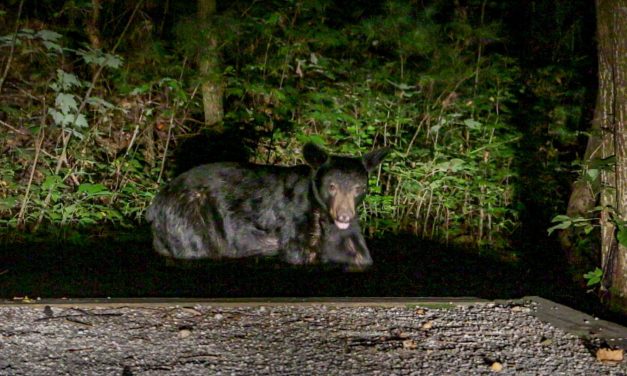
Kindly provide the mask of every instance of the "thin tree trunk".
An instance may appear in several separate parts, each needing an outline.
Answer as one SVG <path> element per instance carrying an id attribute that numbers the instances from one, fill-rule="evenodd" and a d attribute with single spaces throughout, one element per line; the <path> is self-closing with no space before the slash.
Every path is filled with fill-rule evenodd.
<path id="1" fill-rule="evenodd" d="M 604 209 L 600 213 L 601 236 L 601 263 L 604 274 L 601 288 L 602 298 L 613 307 L 627 311 L 627 247 L 618 243 L 616 223 L 624 223 L 627 219 L 627 157 L 625 147 L 625 129 L 627 117 L 627 23 L 627 0 L 596 0 L 597 17 L 598 67 L 598 90 L 593 124 L 584 159 L 590 167 L 592 161 L 609 160 L 614 156 L 615 164 L 601 169 L 598 181 L 592 185 L 587 182 L 579 181 L 574 184 L 567 211 L 568 216 L 588 216 L 597 203 L 594 191 L 600 191 L 599 202 Z M 576 229 L 570 229 L 560 234 L 560 239 L 567 252 L 570 264 L 580 268 L 583 261 L 572 242 Z"/>
<path id="2" fill-rule="evenodd" d="M 102 47 L 101 36 L 99 29 L 99 25 L 101 5 L 100 0 L 91 0 L 92 7 L 90 16 L 86 22 L 86 30 L 90 43 L 91 47 L 95 49 L 99 49 Z"/>
<path id="3" fill-rule="evenodd" d="M 561 245 L 565 252 L 568 263 L 576 275 L 572 275 L 575 280 L 584 284 L 583 271 L 589 270 L 598 265 L 599 259 L 598 250 L 592 250 L 587 245 L 583 251 L 577 243 L 579 238 L 586 237 L 583 228 L 571 227 L 560 232 L 559 237 Z M 599 201 L 596 195 L 602 185 L 601 181 L 603 177 L 599 175 L 596 182 L 590 182 L 583 177 L 573 183 L 566 213 L 571 218 L 577 217 L 590 218 L 594 216 L 593 210 Z M 606 87 L 599 85 L 594 116 L 586 149 L 583 159 L 589 167 L 595 160 L 600 162 L 608 153 L 608 142 L 610 138 L 603 136 L 607 132 L 603 130 L 602 113 L 601 109 L 607 95 Z M 588 252 L 594 252 L 593 257 L 589 257 Z M 603 223 L 607 222 L 602 219 Z"/>
<path id="4" fill-rule="evenodd" d="M 627 247 L 618 243 L 616 222 L 623 223 L 627 218 L 627 157 L 625 147 L 625 129 L 627 117 L 627 37 L 627 0 L 597 0 L 597 31 L 599 66 L 599 89 L 594 119 L 596 127 L 601 130 L 602 139 L 600 150 L 602 158 L 616 157 L 614 169 L 601 171 L 602 188 L 601 195 L 601 206 L 606 207 L 601 214 L 601 254 L 604 273 L 603 287 L 608 293 L 609 303 L 627 309 L 627 273 Z"/>
<path id="5" fill-rule="evenodd" d="M 205 48 L 201 51 L 199 59 L 199 68 L 203 82 L 201 86 L 202 97 L 205 120 L 205 125 L 214 131 L 218 132 L 222 132 L 223 108 L 223 93 L 224 89 L 222 81 L 220 66 L 220 59 L 217 46 L 218 44 L 217 37 L 211 27 L 211 17 L 215 15 L 216 11 L 216 0 L 197 0 L 198 8 L 197 13 L 200 25 L 206 30 L 208 36 L 206 41 Z"/>

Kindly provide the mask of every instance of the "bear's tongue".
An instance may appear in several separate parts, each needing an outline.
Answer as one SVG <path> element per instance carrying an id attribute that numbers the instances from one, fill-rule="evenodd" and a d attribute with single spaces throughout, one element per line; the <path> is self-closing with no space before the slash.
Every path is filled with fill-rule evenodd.
<path id="1" fill-rule="evenodd" d="M 350 223 L 346 222 L 340 222 L 336 220 L 335 219 L 335 224 L 338 228 L 343 230 L 347 229 L 350 225 Z"/>

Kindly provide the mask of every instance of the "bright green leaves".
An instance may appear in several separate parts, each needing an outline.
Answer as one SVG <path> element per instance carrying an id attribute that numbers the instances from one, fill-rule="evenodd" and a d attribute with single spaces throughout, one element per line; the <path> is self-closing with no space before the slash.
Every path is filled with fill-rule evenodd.
<path id="1" fill-rule="evenodd" d="M 471 130 L 477 130 L 481 129 L 482 125 L 483 124 L 473 119 L 465 119 L 463 122 L 463 124 Z"/>
<path id="2" fill-rule="evenodd" d="M 62 92 L 72 90 L 77 88 L 81 88 L 83 85 L 80 81 L 74 74 L 66 72 L 60 69 L 57 69 L 56 73 L 56 80 L 50 84 L 50 88 L 56 92 Z"/>
<path id="3" fill-rule="evenodd" d="M 82 183 L 78 188 L 78 192 L 86 194 L 88 196 L 105 195 L 109 195 L 112 193 L 108 191 L 107 187 L 100 183 L 96 184 L 86 183 Z"/>
<path id="4" fill-rule="evenodd" d="M 618 226 L 617 236 L 617 240 L 622 247 L 627 247 L 627 226 L 624 224 L 622 224 Z"/>
<path id="5" fill-rule="evenodd" d="M 7 196 L 9 197 L 0 198 L 0 211 L 9 210 L 15 207 L 17 203 L 17 198 L 16 198 L 12 196 Z"/>
<path id="6" fill-rule="evenodd" d="M 43 45 L 47 53 L 56 54 L 60 54 L 64 51 L 59 43 L 63 35 L 50 30 L 40 30 L 36 32 L 33 30 L 28 28 L 24 28 L 19 30 L 16 35 L 12 34 L 6 35 L 0 37 L 0 46 L 10 46 L 15 38 L 15 46 L 21 46 L 25 41 L 34 42 L 38 42 Z"/>
<path id="7" fill-rule="evenodd" d="M 582 276 L 587 280 L 587 286 L 591 287 L 600 283 L 602 279 L 603 275 L 603 270 L 597 267 L 594 271 L 590 271 Z"/>
<path id="8" fill-rule="evenodd" d="M 395 150 L 382 165 L 370 187 L 373 194 L 366 198 L 365 209 L 369 232 L 409 230 L 429 237 L 482 245 L 506 246 L 511 232 L 519 225 L 514 161 L 519 134 L 509 117 L 508 107 L 515 102 L 520 83 L 517 62 L 504 56 L 484 52 L 481 59 L 477 60 L 478 42 L 500 40 L 498 26 L 472 23 L 472 18 L 459 18 L 435 8 L 391 0 L 372 10 L 368 17 L 353 16 L 329 18 L 326 7 L 298 8 L 292 2 L 272 6 L 260 3 L 245 11 L 252 16 L 230 21 L 237 33 L 227 36 L 223 53 L 228 82 L 227 92 L 231 106 L 225 109 L 225 119 L 268 131 L 268 139 L 278 160 L 287 164 L 299 161 L 298 147 L 314 136 L 319 143 L 332 146 L 335 152 L 356 155 L 384 143 Z M 288 118 L 298 143 L 291 134 L 276 126 Z M 264 156 L 267 151 L 260 151 L 259 161 L 267 160 Z"/>
<path id="9" fill-rule="evenodd" d="M 594 228 L 594 224 L 596 221 L 596 219 L 586 218 L 580 216 L 574 217 L 570 217 L 566 215 L 556 215 L 551 222 L 555 224 L 550 227 L 547 231 L 550 236 L 554 231 L 567 229 L 572 227 L 584 229 L 583 230 L 585 234 L 589 234 Z"/>
<path id="10" fill-rule="evenodd" d="M 79 138 L 83 138 L 82 130 L 88 127 L 87 119 L 84 114 L 79 113 L 79 103 L 76 95 L 70 91 L 74 90 L 81 89 L 83 85 L 81 81 L 74 75 L 58 69 L 56 80 L 50 84 L 50 88 L 56 92 L 54 107 L 49 107 L 48 112 L 55 124 L 69 131 L 75 136 Z"/>
<path id="11" fill-rule="evenodd" d="M 558 230 L 575 229 L 581 229 L 586 236 L 594 230 L 594 228 L 599 226 L 600 217 L 600 213 L 602 210 L 606 210 L 611 218 L 610 220 L 616 228 L 616 239 L 622 246 L 627 247 L 627 222 L 620 220 L 616 215 L 614 207 L 606 206 L 605 208 L 601 206 L 597 206 L 592 209 L 587 217 L 579 216 L 570 216 L 561 214 L 553 217 L 552 222 L 553 224 L 547 231 L 549 235 Z"/>

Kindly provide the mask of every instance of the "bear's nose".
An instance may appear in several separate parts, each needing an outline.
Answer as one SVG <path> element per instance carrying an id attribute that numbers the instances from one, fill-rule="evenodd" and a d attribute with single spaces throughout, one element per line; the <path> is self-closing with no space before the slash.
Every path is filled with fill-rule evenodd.
<path id="1" fill-rule="evenodd" d="M 351 219 L 349 215 L 345 214 L 339 214 L 337 218 L 338 221 L 341 222 L 346 223 L 350 222 Z"/>

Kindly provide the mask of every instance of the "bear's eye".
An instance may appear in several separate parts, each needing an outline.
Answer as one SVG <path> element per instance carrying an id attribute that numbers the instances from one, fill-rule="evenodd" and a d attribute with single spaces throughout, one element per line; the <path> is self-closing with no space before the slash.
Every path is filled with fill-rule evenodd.
<path id="1" fill-rule="evenodd" d="M 337 187 L 336 184 L 332 183 L 330 183 L 328 187 L 329 192 L 331 193 L 335 193 L 337 191 Z"/>
<path id="2" fill-rule="evenodd" d="M 361 185 L 356 185 L 355 187 L 354 185 L 354 190 L 357 195 L 364 193 L 365 189 L 365 187 Z"/>

